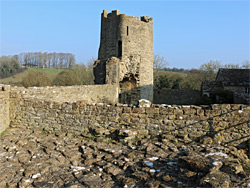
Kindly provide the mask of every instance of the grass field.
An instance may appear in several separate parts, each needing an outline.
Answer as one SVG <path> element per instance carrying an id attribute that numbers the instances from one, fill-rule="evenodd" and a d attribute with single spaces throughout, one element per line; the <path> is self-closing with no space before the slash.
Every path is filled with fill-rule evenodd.
<path id="1" fill-rule="evenodd" d="M 187 75 L 187 73 L 182 72 L 178 72 L 166 71 L 162 71 L 162 70 L 157 73 L 160 75 L 166 75 L 170 78 L 185 78 Z"/>
<path id="2" fill-rule="evenodd" d="M 20 73 L 13 75 L 13 76 L 2 79 L 0 79 L 0 84 L 8 84 L 12 85 L 21 86 L 22 79 L 26 76 L 31 72 L 41 72 L 45 73 L 48 78 L 52 81 L 59 73 L 65 70 L 66 69 L 60 69 L 44 68 L 45 69 L 39 68 L 28 68 L 28 69 Z"/>

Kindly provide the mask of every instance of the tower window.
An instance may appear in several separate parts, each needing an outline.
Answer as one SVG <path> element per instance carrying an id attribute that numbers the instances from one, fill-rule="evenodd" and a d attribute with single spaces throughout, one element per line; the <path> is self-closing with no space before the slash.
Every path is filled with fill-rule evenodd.
<path id="1" fill-rule="evenodd" d="M 245 89 L 245 93 L 248 94 L 250 93 L 250 88 L 246 87 Z"/>
<path id="2" fill-rule="evenodd" d="M 127 25 L 127 37 L 129 34 L 129 27 Z"/>
<path id="3" fill-rule="evenodd" d="M 122 57 L 122 41 L 118 41 L 118 57 Z"/>

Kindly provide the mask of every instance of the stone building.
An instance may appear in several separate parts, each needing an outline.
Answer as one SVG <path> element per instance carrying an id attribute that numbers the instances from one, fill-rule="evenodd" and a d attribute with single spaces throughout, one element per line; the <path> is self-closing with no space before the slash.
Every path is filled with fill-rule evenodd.
<path id="1" fill-rule="evenodd" d="M 101 34 L 99 51 L 98 56 L 98 60 L 95 62 L 94 67 L 95 84 L 118 84 L 119 90 L 119 102 L 130 104 L 137 104 L 138 100 L 145 99 L 153 101 L 153 20 L 147 16 L 142 16 L 141 18 L 132 16 L 127 16 L 124 14 L 120 14 L 120 10 L 116 10 L 109 13 L 105 9 L 101 16 Z"/>
<path id="2" fill-rule="evenodd" d="M 233 93 L 233 99 L 234 103 L 242 103 L 249 104 L 250 102 L 250 69 L 228 69 L 221 68 L 218 72 L 215 81 L 202 83 L 202 95 L 204 96 L 211 97 L 217 91 L 229 91 Z"/>

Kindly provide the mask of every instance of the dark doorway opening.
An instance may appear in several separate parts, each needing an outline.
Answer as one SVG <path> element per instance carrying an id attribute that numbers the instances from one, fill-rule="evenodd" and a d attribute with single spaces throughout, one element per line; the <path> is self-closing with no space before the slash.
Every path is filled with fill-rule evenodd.
<path id="1" fill-rule="evenodd" d="M 137 95 L 139 94 L 138 89 L 136 86 L 136 79 L 133 77 L 125 77 L 120 83 L 120 89 L 119 102 L 125 104 L 133 104 L 137 103 L 138 99 L 139 96 Z"/>

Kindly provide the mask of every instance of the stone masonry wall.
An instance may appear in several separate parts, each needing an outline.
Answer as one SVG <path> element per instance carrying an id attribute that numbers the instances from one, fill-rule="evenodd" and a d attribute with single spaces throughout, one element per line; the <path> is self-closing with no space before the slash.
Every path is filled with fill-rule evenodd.
<path id="1" fill-rule="evenodd" d="M 11 114 L 11 127 L 25 126 L 32 129 L 36 128 L 47 131 L 63 131 L 78 135 L 80 134 L 87 137 L 96 137 L 101 136 L 110 137 L 116 139 L 125 139 L 124 141 L 143 138 L 153 138 L 162 140 L 166 139 L 175 141 L 179 138 L 184 138 L 186 143 L 191 143 L 198 140 L 202 142 L 210 143 L 215 142 L 219 144 L 230 145 L 236 145 L 250 138 L 250 106 L 242 105 L 231 105 L 227 104 L 223 105 L 201 106 L 178 106 L 152 105 L 152 107 L 137 107 L 118 104 L 114 105 L 109 105 L 101 103 L 93 104 L 86 103 L 85 101 L 79 101 L 75 103 L 43 101 L 32 99 L 25 99 L 11 92 L 10 108 Z"/>
<path id="2" fill-rule="evenodd" d="M 178 89 L 168 89 L 165 88 L 161 89 L 154 89 L 154 98 L 153 103 L 156 104 L 176 104 L 187 105 L 196 104 L 197 102 L 201 97 L 200 91 L 196 90 Z"/>
<path id="3" fill-rule="evenodd" d="M 11 87 L 7 86 L 0 85 L 0 133 L 4 131 L 9 125 L 10 120 L 9 119 L 9 100 L 10 92 L 10 88 Z"/>
<path id="4" fill-rule="evenodd" d="M 32 87 L 28 88 L 18 87 L 12 87 L 12 94 L 15 95 L 20 96 L 23 98 L 34 98 L 44 100 L 54 101 L 61 102 L 65 102 L 69 101 L 74 102 L 81 100 L 81 101 L 84 100 L 89 103 L 104 102 L 109 102 L 113 103 L 118 102 L 118 89 L 117 85 L 111 85 L 106 84 L 108 85 L 88 85 L 76 86 L 48 87 Z"/>

